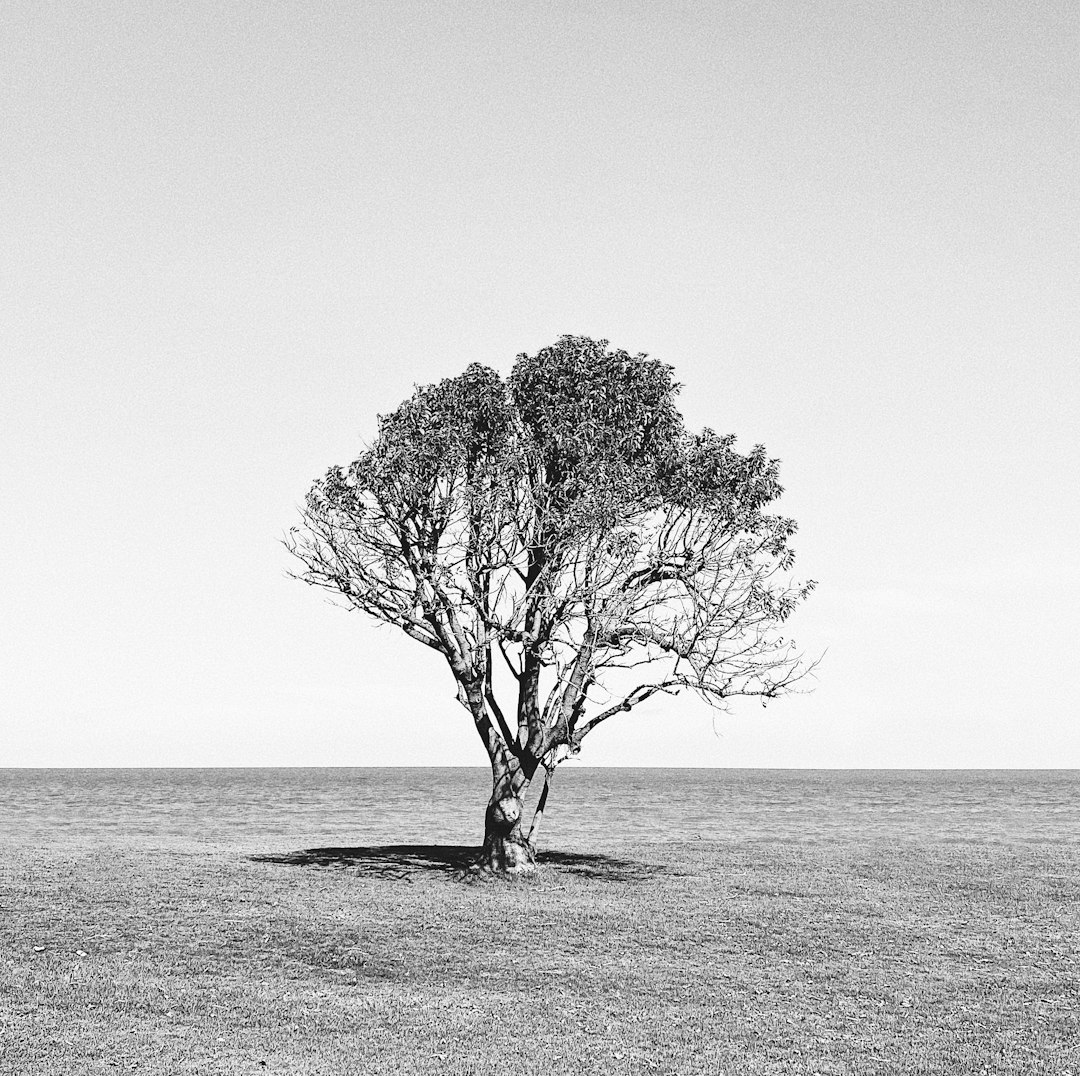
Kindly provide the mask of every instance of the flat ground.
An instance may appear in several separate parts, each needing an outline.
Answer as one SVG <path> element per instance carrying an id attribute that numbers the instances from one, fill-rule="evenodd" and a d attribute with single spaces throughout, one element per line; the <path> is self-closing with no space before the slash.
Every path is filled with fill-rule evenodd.
<path id="1" fill-rule="evenodd" d="M 0 846 L 0 1072 L 44 1076 L 92 1073 L 623 1073 L 1080 1074 L 1080 844 L 838 844 L 769 842 L 620 845 L 603 857 L 555 855 L 534 878 L 517 882 L 464 881 L 456 875 L 454 849 L 348 850 L 255 859 L 245 849 Z"/>

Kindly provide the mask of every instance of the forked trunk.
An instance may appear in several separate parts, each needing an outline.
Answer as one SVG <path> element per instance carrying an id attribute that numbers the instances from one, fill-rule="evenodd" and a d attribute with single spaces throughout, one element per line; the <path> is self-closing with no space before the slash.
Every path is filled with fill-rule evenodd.
<path id="1" fill-rule="evenodd" d="M 522 797 L 511 792 L 500 795 L 497 787 L 488 805 L 485 820 L 485 838 L 479 864 L 483 869 L 499 873 L 522 873 L 532 871 L 535 867 L 535 850 L 524 827 Z"/>

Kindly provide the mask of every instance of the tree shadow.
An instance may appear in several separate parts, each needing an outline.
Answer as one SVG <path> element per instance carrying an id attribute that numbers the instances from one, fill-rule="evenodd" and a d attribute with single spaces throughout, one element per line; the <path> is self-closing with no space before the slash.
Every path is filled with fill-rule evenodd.
<path id="1" fill-rule="evenodd" d="M 660 874 L 670 873 L 667 868 L 654 864 L 599 854 L 566 852 L 551 850 L 538 853 L 538 861 L 541 865 L 550 864 L 560 871 L 591 879 L 610 881 L 641 881 Z"/>
<path id="2" fill-rule="evenodd" d="M 411 881 L 414 876 L 426 874 L 445 874 L 464 881 L 477 876 L 478 850 L 475 846 L 449 845 L 403 845 L 313 848 L 282 853 L 257 854 L 248 857 L 252 862 L 346 870 L 365 875 L 387 877 Z M 641 881 L 665 871 L 663 867 L 605 855 L 556 851 L 540 851 L 537 856 L 538 866 L 553 868 L 555 872 L 593 880 L 617 882 Z"/>

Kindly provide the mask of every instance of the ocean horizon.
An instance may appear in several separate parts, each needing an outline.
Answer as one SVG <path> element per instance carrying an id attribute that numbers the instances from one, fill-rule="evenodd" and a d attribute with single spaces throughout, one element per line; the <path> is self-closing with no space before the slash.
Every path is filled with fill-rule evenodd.
<path id="1" fill-rule="evenodd" d="M 1016 841 L 1080 841 L 1080 769 L 836 769 L 576 766 L 557 771 L 540 837 L 543 847 L 578 847 L 619 842 L 768 840 L 772 841 L 889 840 L 1009 842 Z M 0 769 L 0 841 L 127 840 L 249 845 L 320 843 L 355 846 L 388 843 L 480 843 L 490 780 L 487 766 L 435 767 L 7 767 Z"/>

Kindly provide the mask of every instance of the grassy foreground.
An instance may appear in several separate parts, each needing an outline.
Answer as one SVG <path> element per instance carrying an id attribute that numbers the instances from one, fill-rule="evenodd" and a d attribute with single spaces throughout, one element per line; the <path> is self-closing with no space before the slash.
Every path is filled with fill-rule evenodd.
<path id="1" fill-rule="evenodd" d="M 518 882 L 463 882 L 443 851 L 352 851 L 256 860 L 247 849 L 0 846 L 0 1072 L 48 1076 L 100 1073 L 505 1073 L 949 1073 L 1080 1073 L 1080 845 L 693 843 L 608 848 L 610 858 L 568 855 L 550 859 L 536 877 Z"/>

